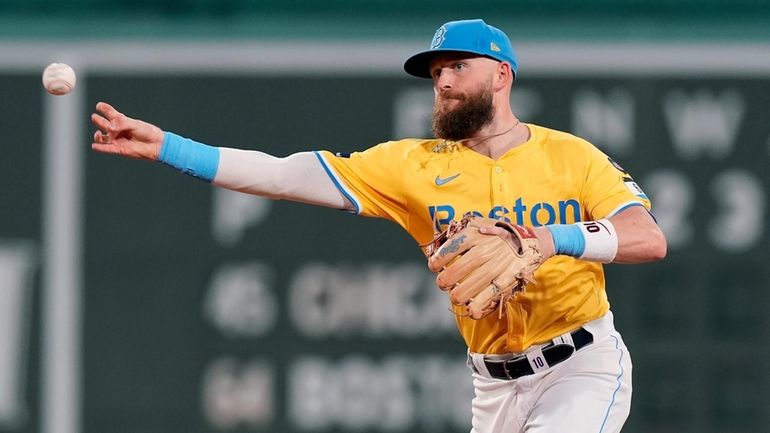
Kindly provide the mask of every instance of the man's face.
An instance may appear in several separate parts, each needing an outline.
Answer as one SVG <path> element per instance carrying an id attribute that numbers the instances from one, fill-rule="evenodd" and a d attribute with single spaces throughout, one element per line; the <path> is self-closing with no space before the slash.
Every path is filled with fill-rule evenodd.
<path id="1" fill-rule="evenodd" d="M 486 125 L 490 123 L 494 115 L 493 102 L 492 75 L 496 62 L 490 59 L 453 54 L 436 58 L 431 64 L 431 72 L 433 77 L 435 96 L 432 127 L 435 137 L 452 140 L 458 140 L 471 137 Z"/>

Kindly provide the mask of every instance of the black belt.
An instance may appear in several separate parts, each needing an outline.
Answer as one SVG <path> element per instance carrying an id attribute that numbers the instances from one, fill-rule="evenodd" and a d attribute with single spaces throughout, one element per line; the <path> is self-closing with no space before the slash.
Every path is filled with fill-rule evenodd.
<path id="1" fill-rule="evenodd" d="M 498 379 L 511 380 L 524 376 L 534 374 L 534 371 L 527 356 L 524 354 L 514 358 L 501 360 L 487 359 L 483 360 L 491 377 Z M 576 351 L 592 343 L 593 343 L 593 335 L 583 327 L 571 333 L 574 346 L 567 344 L 559 344 L 551 343 L 541 348 L 542 353 L 545 360 L 549 366 L 553 366 L 566 360 Z"/>

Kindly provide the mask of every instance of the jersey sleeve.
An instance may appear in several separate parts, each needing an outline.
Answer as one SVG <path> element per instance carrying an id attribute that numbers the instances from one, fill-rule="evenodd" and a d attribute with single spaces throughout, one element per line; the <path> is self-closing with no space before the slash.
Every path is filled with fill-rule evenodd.
<path id="1" fill-rule="evenodd" d="M 589 154 L 587 176 L 582 195 L 583 201 L 591 218 L 595 220 L 612 216 L 628 207 L 641 205 L 650 211 L 651 202 L 645 193 L 636 183 L 629 173 L 616 162 L 591 144 L 586 143 L 589 147 Z"/>
<path id="2" fill-rule="evenodd" d="M 404 225 L 408 218 L 406 202 L 403 187 L 404 166 L 407 151 L 397 142 L 383 143 L 361 152 L 354 152 L 348 156 L 344 156 L 325 151 L 314 152 L 325 170 L 342 194 L 354 204 L 356 213 L 364 216 L 379 217 L 388 219 Z"/>

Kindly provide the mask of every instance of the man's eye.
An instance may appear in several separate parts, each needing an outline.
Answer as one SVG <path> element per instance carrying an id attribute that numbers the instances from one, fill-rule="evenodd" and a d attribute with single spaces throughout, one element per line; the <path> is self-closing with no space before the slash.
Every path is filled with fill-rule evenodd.
<path id="1" fill-rule="evenodd" d="M 466 65 L 463 63 L 457 63 L 453 65 L 453 66 L 455 70 L 459 70 L 464 69 Z"/>

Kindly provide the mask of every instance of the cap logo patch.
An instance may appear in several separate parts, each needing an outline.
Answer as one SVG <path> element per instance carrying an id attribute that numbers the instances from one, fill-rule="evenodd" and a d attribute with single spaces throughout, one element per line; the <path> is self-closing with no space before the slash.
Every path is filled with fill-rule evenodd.
<path id="1" fill-rule="evenodd" d="M 493 42 L 491 42 L 490 45 L 490 50 L 495 52 L 499 52 L 501 51 L 499 47 Z"/>
<path id="2" fill-rule="evenodd" d="M 441 26 L 435 33 L 431 43 L 430 49 L 434 49 L 439 48 L 444 41 L 445 40 L 445 36 L 446 30 L 444 26 Z"/>

